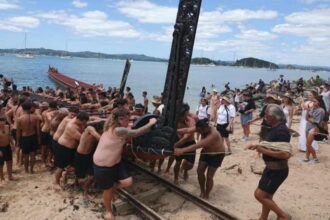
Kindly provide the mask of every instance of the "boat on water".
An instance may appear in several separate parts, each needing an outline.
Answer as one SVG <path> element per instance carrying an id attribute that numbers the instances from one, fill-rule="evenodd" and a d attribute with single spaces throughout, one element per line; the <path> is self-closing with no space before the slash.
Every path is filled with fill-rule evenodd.
<path id="1" fill-rule="evenodd" d="M 31 59 L 35 57 L 31 54 L 26 52 L 27 36 L 25 32 L 24 45 L 24 49 L 23 53 L 16 54 L 16 57 L 20 58 Z"/>
<path id="2" fill-rule="evenodd" d="M 90 89 L 96 89 L 96 86 L 90 84 L 74 79 L 59 72 L 58 71 L 56 68 L 49 66 L 48 72 L 48 76 L 54 81 L 61 86 L 65 87 L 66 88 L 75 89 L 79 87 L 81 88 Z"/>

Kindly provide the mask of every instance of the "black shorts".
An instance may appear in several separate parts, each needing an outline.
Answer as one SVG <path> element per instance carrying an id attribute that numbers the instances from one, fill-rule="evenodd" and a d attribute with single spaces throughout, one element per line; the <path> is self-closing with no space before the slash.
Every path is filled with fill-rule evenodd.
<path id="1" fill-rule="evenodd" d="M 49 146 L 51 142 L 51 137 L 49 133 L 50 132 L 41 132 L 41 145 Z"/>
<path id="2" fill-rule="evenodd" d="M 264 170 L 261 178 L 258 185 L 258 188 L 270 194 L 274 194 L 287 177 L 289 172 L 289 169 L 287 168 L 285 169 L 273 170 L 266 168 Z"/>
<path id="3" fill-rule="evenodd" d="M 106 190 L 112 187 L 117 182 L 126 179 L 131 176 L 129 175 L 123 162 L 121 160 L 119 163 L 111 167 L 104 167 L 98 166 L 94 164 L 94 176 L 95 180 L 100 187 L 101 189 Z"/>
<path id="4" fill-rule="evenodd" d="M 0 158 L 0 166 L 3 166 L 5 161 L 12 161 L 12 150 L 10 146 L 11 145 L 8 145 L 4 147 L 0 147 L 0 152 L 2 152 L 2 156 Z"/>
<path id="5" fill-rule="evenodd" d="M 17 129 L 12 129 L 11 131 L 11 135 L 15 141 L 17 141 L 16 137 L 18 136 L 16 136 L 17 132 Z"/>
<path id="6" fill-rule="evenodd" d="M 225 123 L 227 124 L 217 124 L 217 127 L 216 127 L 221 136 L 221 137 L 226 138 L 230 137 L 229 136 L 229 131 L 226 130 L 226 129 L 229 124 L 230 123 Z"/>
<path id="7" fill-rule="evenodd" d="M 93 154 L 81 154 L 77 152 L 75 153 L 74 162 L 75 174 L 77 178 L 85 178 L 86 174 L 89 176 L 93 176 L 94 175 L 93 160 Z"/>
<path id="8" fill-rule="evenodd" d="M 198 160 L 204 162 L 209 166 L 216 168 L 220 167 L 223 161 L 225 155 L 223 153 L 219 154 L 212 155 L 204 154 L 202 153 L 208 153 L 203 149 L 201 152 L 200 159 Z"/>
<path id="9" fill-rule="evenodd" d="M 32 135 L 30 136 L 22 136 L 20 142 L 20 144 L 22 151 L 23 154 L 28 154 L 34 152 L 38 149 L 38 140 L 37 135 Z"/>
<path id="10" fill-rule="evenodd" d="M 175 156 L 176 160 L 181 160 L 185 159 L 187 161 L 192 164 L 194 164 L 196 155 L 196 150 L 188 152 L 187 151 L 187 155 Z M 197 143 L 193 140 L 187 142 L 178 148 L 182 148 L 187 147 L 191 145 L 195 144 Z"/>
<path id="11" fill-rule="evenodd" d="M 57 146 L 55 160 L 55 165 L 59 168 L 63 169 L 68 166 L 71 165 L 73 165 L 74 156 L 76 151 L 74 150 L 76 149 L 71 149 L 62 145 L 58 143 L 57 142 Z"/>

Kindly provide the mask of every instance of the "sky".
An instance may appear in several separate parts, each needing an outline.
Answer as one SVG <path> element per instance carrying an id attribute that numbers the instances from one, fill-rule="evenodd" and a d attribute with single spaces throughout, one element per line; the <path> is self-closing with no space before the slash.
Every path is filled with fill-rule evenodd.
<path id="1" fill-rule="evenodd" d="M 74 51 L 89 51 L 113 54 L 125 54 L 129 53 L 140 54 L 162 58 L 169 58 L 174 23 L 175 23 L 179 0 L 52 0 L 0 0 L 0 48 L 25 48 L 24 40 L 26 32 L 26 48 L 47 48 Z M 249 57 L 254 57 L 282 64 L 292 64 L 330 66 L 330 0 L 203 0 L 199 20 L 194 48 L 193 57 L 206 57 L 216 60 L 225 60 L 229 61 Z"/>

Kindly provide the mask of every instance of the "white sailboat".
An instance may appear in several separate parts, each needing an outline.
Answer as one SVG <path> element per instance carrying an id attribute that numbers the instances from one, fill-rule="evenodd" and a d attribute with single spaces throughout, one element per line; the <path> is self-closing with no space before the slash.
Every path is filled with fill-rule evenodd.
<path id="1" fill-rule="evenodd" d="M 72 57 L 68 55 L 67 55 L 63 55 L 59 57 L 62 59 L 71 59 Z M 65 43 L 65 50 L 66 54 L 68 54 L 68 49 L 67 40 Z"/>
<path id="2" fill-rule="evenodd" d="M 19 54 L 16 54 L 16 57 L 30 59 L 34 58 L 34 56 L 32 54 L 26 53 L 26 49 L 27 35 L 25 31 L 24 46 L 24 52 Z"/>

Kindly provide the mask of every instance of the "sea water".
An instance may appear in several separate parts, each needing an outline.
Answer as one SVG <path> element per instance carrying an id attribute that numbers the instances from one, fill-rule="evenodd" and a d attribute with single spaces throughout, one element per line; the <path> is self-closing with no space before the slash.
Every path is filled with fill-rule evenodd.
<path id="1" fill-rule="evenodd" d="M 98 59 L 92 58 L 78 58 L 64 59 L 54 56 L 36 56 L 32 59 L 19 58 L 12 55 L 0 56 L 0 73 L 9 78 L 12 78 L 20 90 L 24 86 L 29 86 L 33 88 L 49 86 L 56 87 L 56 84 L 48 77 L 47 73 L 49 65 L 55 67 L 62 73 L 79 80 L 89 83 L 103 84 L 105 88 L 110 87 L 119 87 L 125 65 L 125 60 Z M 224 86 L 228 81 L 231 88 L 242 88 L 247 84 L 263 79 L 267 83 L 272 80 L 277 80 L 282 73 L 285 80 L 296 80 L 301 77 L 308 79 L 317 75 L 326 79 L 330 77 L 330 73 L 325 71 L 315 72 L 299 70 L 294 70 L 282 69 L 274 71 L 267 69 L 218 66 L 213 66 L 191 65 L 185 95 L 185 102 L 189 103 L 193 111 L 197 108 L 200 91 L 204 85 L 209 93 L 213 86 L 219 91 L 224 90 Z M 130 70 L 126 86 L 131 87 L 137 103 L 142 103 L 142 92 L 147 90 L 149 99 L 154 95 L 160 95 L 163 90 L 166 76 L 168 63 L 162 62 L 155 62 L 133 61 Z"/>

